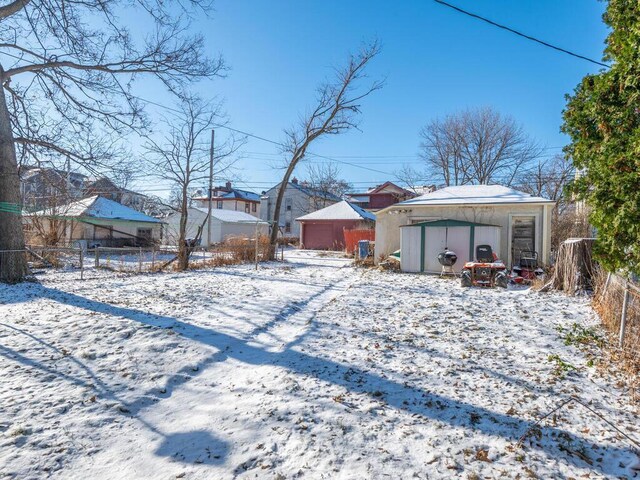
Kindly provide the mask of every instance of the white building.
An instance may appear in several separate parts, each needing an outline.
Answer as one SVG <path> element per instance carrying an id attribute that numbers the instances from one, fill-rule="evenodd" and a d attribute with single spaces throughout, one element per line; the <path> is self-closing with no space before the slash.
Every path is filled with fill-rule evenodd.
<path id="1" fill-rule="evenodd" d="M 499 227 L 499 240 L 492 246 L 500 258 L 509 266 L 518 261 L 521 252 L 529 250 L 536 251 L 542 264 L 549 264 L 551 245 L 551 228 L 552 210 L 556 202 L 541 197 L 537 197 L 499 185 L 467 185 L 444 188 L 391 206 L 376 213 L 376 232 L 375 259 L 385 258 L 393 252 L 401 248 L 401 226 L 439 220 L 451 220 Z M 434 251 L 431 245 L 420 246 L 421 250 Z M 467 228 L 450 232 L 467 232 Z"/>
<path id="2" fill-rule="evenodd" d="M 191 207 L 188 211 L 187 231 L 186 238 L 196 238 L 199 229 L 202 228 L 201 245 L 207 246 L 223 242 L 230 237 L 242 237 L 255 238 L 256 230 L 259 235 L 268 235 L 268 223 L 263 221 L 258 218 L 247 213 L 221 209 L 212 209 L 211 216 L 206 222 L 207 214 L 207 208 Z M 164 243 L 170 245 L 178 244 L 179 235 L 180 213 L 175 211 L 164 220 L 167 224 Z"/>

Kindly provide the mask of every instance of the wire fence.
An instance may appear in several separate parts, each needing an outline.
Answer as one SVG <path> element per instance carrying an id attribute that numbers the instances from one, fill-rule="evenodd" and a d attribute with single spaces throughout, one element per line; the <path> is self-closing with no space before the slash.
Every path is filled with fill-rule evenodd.
<path id="1" fill-rule="evenodd" d="M 61 278 L 82 280 L 101 277 L 110 273 L 140 274 L 165 270 L 173 270 L 177 268 L 178 247 L 126 247 L 122 248 L 110 247 L 80 248 L 76 246 L 72 247 L 28 246 L 22 250 L 0 250 L 0 264 L 14 260 L 13 256 L 22 256 L 26 261 L 32 274 L 36 276 L 53 273 L 60 274 Z M 261 237 L 257 239 L 233 238 L 213 247 L 192 247 L 187 269 L 194 269 L 254 262 L 256 265 L 269 259 L 269 244 L 267 239 Z"/>
<path id="2" fill-rule="evenodd" d="M 634 401 L 640 400 L 640 285 L 615 273 L 609 273 L 600 271 L 595 278 L 595 291 L 593 300 L 594 306 L 600 317 L 604 326 L 616 339 L 618 348 L 615 354 L 621 362 L 622 367 L 629 376 L 634 390 Z"/>

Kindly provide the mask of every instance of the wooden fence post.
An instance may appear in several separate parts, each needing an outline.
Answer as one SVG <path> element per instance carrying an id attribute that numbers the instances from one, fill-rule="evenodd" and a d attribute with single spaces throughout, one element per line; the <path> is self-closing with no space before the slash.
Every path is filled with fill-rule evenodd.
<path id="1" fill-rule="evenodd" d="M 95 268 L 99 268 L 99 246 L 96 245 L 94 248 L 95 258 Z"/>
<path id="2" fill-rule="evenodd" d="M 81 272 L 80 279 L 83 280 L 84 278 L 84 251 L 82 247 L 81 247 L 79 251 L 80 264 L 80 268 Z"/>
<path id="3" fill-rule="evenodd" d="M 627 314 L 629 297 L 629 290 L 628 281 L 625 281 L 624 286 L 625 289 L 624 294 L 622 310 L 620 327 L 619 340 L 619 347 L 622 348 L 624 343 L 624 339 L 626 327 Z"/>
<path id="4" fill-rule="evenodd" d="M 142 271 L 142 247 L 139 247 L 139 258 L 138 273 L 141 273 Z"/>

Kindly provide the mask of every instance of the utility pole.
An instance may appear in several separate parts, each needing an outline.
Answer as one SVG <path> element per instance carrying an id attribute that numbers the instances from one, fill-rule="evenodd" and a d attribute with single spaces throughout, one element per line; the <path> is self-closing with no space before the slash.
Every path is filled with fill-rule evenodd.
<path id="1" fill-rule="evenodd" d="M 211 134 L 210 157 L 209 180 L 208 197 L 208 201 L 207 228 L 207 246 L 210 247 L 211 243 L 211 224 L 212 202 L 213 178 L 214 156 L 214 147 L 215 131 L 216 130 L 212 129 Z"/>

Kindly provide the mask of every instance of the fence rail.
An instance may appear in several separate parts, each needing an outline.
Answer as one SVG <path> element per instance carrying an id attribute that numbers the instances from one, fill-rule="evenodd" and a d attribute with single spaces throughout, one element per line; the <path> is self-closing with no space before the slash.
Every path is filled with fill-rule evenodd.
<path id="1" fill-rule="evenodd" d="M 20 255 L 24 257 L 33 273 L 37 274 L 52 271 L 66 272 L 73 278 L 75 273 L 81 279 L 100 276 L 108 272 L 137 273 L 153 272 L 163 268 L 173 268 L 178 252 L 177 247 L 99 247 L 88 249 L 76 246 L 56 247 L 31 245 L 22 250 L 0 250 L 0 264 L 11 261 L 13 256 Z M 257 263 L 269 259 L 268 242 L 264 238 L 254 239 L 236 238 L 212 248 L 194 247 L 190 255 L 188 269 L 226 265 L 249 262 Z"/>

